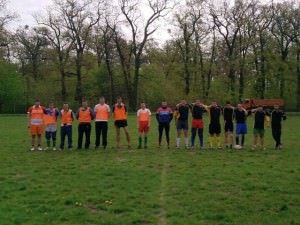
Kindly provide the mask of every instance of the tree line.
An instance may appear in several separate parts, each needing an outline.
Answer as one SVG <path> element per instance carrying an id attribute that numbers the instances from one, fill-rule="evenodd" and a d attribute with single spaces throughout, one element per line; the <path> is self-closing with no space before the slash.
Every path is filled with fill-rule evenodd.
<path id="1" fill-rule="evenodd" d="M 98 0 L 53 0 L 47 9 L 34 15 L 36 25 L 20 27 L 14 32 L 9 30 L 9 22 L 17 17 L 6 9 L 6 0 L 0 0 L 0 87 L 15 82 L 9 92 L 0 90 L 0 110 L 5 111 L 7 104 L 19 108 L 29 104 L 33 99 L 38 97 L 45 101 L 70 102 L 77 104 L 83 100 L 97 101 L 98 96 L 103 95 L 112 103 L 118 95 L 122 95 L 127 101 L 130 109 L 135 110 L 142 99 L 153 106 L 165 99 L 173 104 L 181 98 L 193 99 L 199 98 L 206 102 L 215 99 L 221 102 L 228 100 L 236 103 L 246 98 L 284 98 L 288 109 L 300 111 L 300 2 L 288 0 L 279 3 L 250 0 L 222 1 L 215 4 L 205 0 L 187 0 L 183 1 L 165 0 L 120 0 L 116 1 Z M 158 42 L 155 35 L 167 23 L 168 41 Z M 10 69 L 14 66 L 15 70 Z"/>

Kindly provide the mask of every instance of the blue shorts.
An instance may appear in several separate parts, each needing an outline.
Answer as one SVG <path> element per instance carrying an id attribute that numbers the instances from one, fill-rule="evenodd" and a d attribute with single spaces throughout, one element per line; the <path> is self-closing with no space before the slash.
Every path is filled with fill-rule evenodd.
<path id="1" fill-rule="evenodd" d="M 177 120 L 176 124 L 176 128 L 178 131 L 181 130 L 188 130 L 188 121 L 186 120 Z"/>
<path id="2" fill-rule="evenodd" d="M 246 123 L 237 123 L 236 128 L 236 135 L 245 134 L 247 134 L 247 127 Z"/>

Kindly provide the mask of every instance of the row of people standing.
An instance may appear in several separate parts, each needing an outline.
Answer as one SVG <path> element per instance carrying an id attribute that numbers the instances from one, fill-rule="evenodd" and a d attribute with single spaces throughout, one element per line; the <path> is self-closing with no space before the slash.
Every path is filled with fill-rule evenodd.
<path id="1" fill-rule="evenodd" d="M 236 122 L 236 143 L 235 147 L 242 148 L 245 142 L 245 136 L 247 132 L 246 117 L 252 114 L 255 115 L 253 148 L 255 148 L 259 137 L 262 147 L 264 147 L 263 139 L 264 135 L 264 121 L 270 116 L 272 119 L 272 133 L 276 143 L 276 148 L 281 148 L 281 121 L 286 118 L 284 112 L 276 105 L 271 114 L 263 110 L 262 107 L 249 111 L 245 110 L 239 103 L 235 109 L 229 102 L 223 107 L 218 106 L 216 102 L 212 102 L 210 106 L 203 105 L 200 100 L 196 100 L 195 103 L 188 104 L 186 100 L 182 100 L 176 106 L 174 115 L 177 132 L 176 143 L 176 147 L 180 149 L 181 134 L 184 133 L 185 141 L 185 147 L 189 147 L 194 148 L 197 134 L 199 138 L 199 147 L 204 148 L 203 130 L 204 126 L 203 119 L 203 113 L 208 111 L 209 119 L 209 148 L 217 147 L 222 149 L 221 140 L 221 124 L 220 119 L 223 114 L 224 121 L 225 143 L 226 148 L 233 148 L 233 141 L 234 119 Z M 47 149 L 50 148 L 51 139 L 53 144 L 53 149 L 56 150 L 56 130 L 57 118 L 61 117 L 61 138 L 60 149 L 64 149 L 66 135 L 68 139 L 68 149 L 72 149 L 72 123 L 76 116 L 79 122 L 78 129 L 78 139 L 77 148 L 81 150 L 83 138 L 85 134 L 85 148 L 90 148 L 91 124 L 92 120 L 95 120 L 96 139 L 95 144 L 96 149 L 100 147 L 100 140 L 102 137 L 102 145 L 105 149 L 107 145 L 108 121 L 112 112 L 114 116 L 114 123 L 116 131 L 116 147 L 120 148 L 120 131 L 123 127 L 129 149 L 131 146 L 130 136 L 128 131 L 127 114 L 127 109 L 120 96 L 111 111 L 110 106 L 105 103 L 105 98 L 101 97 L 98 104 L 92 110 L 85 101 L 75 114 L 66 102 L 60 111 L 51 104 L 46 108 L 42 107 L 37 100 L 34 105 L 28 109 L 28 125 L 31 129 L 32 139 L 32 146 L 31 150 L 35 150 L 35 138 L 39 139 L 37 148 L 41 151 L 41 136 L 43 132 L 43 124 L 45 124 L 46 130 Z M 170 147 L 170 124 L 173 118 L 173 112 L 166 102 L 163 102 L 156 112 L 156 118 L 158 122 L 158 133 L 159 131 L 158 143 L 160 148 L 162 141 L 163 131 L 165 131 L 167 146 Z M 147 147 L 148 138 L 147 136 L 151 123 L 151 112 L 146 107 L 145 103 L 141 103 L 141 107 L 137 112 L 137 127 L 139 135 L 138 142 L 138 148 Z M 191 136 L 190 143 L 188 136 L 189 124 L 188 120 L 190 111 L 192 115 L 192 121 Z"/>

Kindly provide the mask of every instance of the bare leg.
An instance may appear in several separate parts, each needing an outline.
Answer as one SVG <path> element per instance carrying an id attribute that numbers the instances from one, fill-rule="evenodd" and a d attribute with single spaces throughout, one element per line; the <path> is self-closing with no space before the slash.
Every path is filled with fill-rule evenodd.
<path id="1" fill-rule="evenodd" d="M 116 127 L 116 145 L 118 149 L 120 146 L 120 128 Z"/>

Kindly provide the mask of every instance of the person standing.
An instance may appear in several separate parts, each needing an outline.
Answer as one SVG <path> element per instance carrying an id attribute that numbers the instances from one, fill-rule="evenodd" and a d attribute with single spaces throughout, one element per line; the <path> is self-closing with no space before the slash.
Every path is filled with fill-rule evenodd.
<path id="1" fill-rule="evenodd" d="M 161 146 L 163 131 L 164 130 L 165 130 L 166 140 L 168 148 L 170 148 L 170 138 L 169 134 L 170 130 L 170 122 L 171 122 L 173 118 L 173 114 L 172 110 L 168 105 L 166 101 L 164 101 L 161 103 L 161 107 L 158 108 L 156 112 L 156 119 L 158 123 L 159 137 L 159 149 Z"/>
<path id="2" fill-rule="evenodd" d="M 225 138 L 225 144 L 226 148 L 228 148 L 232 149 L 233 145 L 233 133 L 234 127 L 233 123 L 234 117 L 234 107 L 229 103 L 231 102 L 227 101 L 225 106 L 223 109 L 224 124 Z"/>
<path id="3" fill-rule="evenodd" d="M 142 147 L 142 139 L 144 135 L 144 149 L 147 149 L 147 144 L 148 140 L 147 135 L 148 134 L 151 123 L 151 112 L 147 107 L 146 109 L 146 105 L 143 101 L 141 104 L 141 108 L 137 111 L 137 126 L 139 134 L 139 140 L 138 149 L 141 149 Z"/>
<path id="4" fill-rule="evenodd" d="M 254 123 L 253 136 L 254 134 L 252 150 L 255 150 L 257 146 L 258 139 L 260 140 L 260 144 L 262 149 L 265 150 L 264 139 L 265 130 L 265 126 L 264 125 L 266 120 L 268 120 L 270 114 L 264 111 L 262 106 L 260 106 L 256 109 L 254 109 L 249 113 L 254 114 Z"/>
<path id="5" fill-rule="evenodd" d="M 210 119 L 209 128 L 209 139 L 210 147 L 211 149 L 215 147 L 219 148 L 220 149 L 222 148 L 221 143 L 220 135 L 221 133 L 221 128 L 220 119 L 222 112 L 222 111 L 221 107 L 217 105 L 217 102 L 213 101 L 209 107 L 209 115 Z"/>
<path id="6" fill-rule="evenodd" d="M 61 123 L 61 127 L 60 131 L 61 135 L 61 139 L 60 150 L 64 150 L 65 136 L 67 136 L 68 142 L 68 149 L 71 150 L 72 150 L 72 124 L 74 120 L 74 116 L 73 111 L 69 108 L 69 104 L 68 103 L 64 103 L 63 105 L 63 109 L 60 111 Z"/>
<path id="7" fill-rule="evenodd" d="M 234 115 L 236 122 L 236 144 L 235 148 L 240 149 L 241 149 L 244 147 L 245 137 L 246 133 L 247 135 L 247 126 L 246 121 L 248 113 L 242 106 L 241 104 L 238 104 L 236 109 L 235 110 Z M 239 138 L 241 135 L 241 146 L 240 143 Z"/>
<path id="8" fill-rule="evenodd" d="M 89 107 L 87 101 L 83 101 L 82 104 L 82 106 L 78 109 L 77 114 L 77 119 L 79 120 L 78 131 L 78 144 L 77 149 L 81 149 L 82 147 L 83 134 L 85 134 L 85 149 L 89 149 L 90 144 L 91 128 L 91 122 L 94 118 L 94 114 L 93 110 Z"/>
<path id="9" fill-rule="evenodd" d="M 105 103 L 105 99 L 104 97 L 100 97 L 99 102 L 94 108 L 95 118 L 95 126 L 96 136 L 95 149 L 98 149 L 100 144 L 100 138 L 102 134 L 102 145 L 105 150 L 107 146 L 107 141 L 108 125 L 108 121 L 110 116 L 110 112 L 111 112 L 110 106 Z"/>
<path id="10" fill-rule="evenodd" d="M 128 145 L 128 149 L 132 148 L 131 147 L 130 142 L 130 136 L 128 131 L 127 112 L 127 108 L 123 101 L 121 97 L 119 97 L 117 98 L 117 102 L 113 107 L 113 114 L 115 122 L 114 123 L 116 130 L 116 147 L 119 148 L 120 148 L 120 129 L 123 128 L 125 133 Z"/>
<path id="11" fill-rule="evenodd" d="M 204 146 L 203 130 L 204 126 L 203 119 L 203 112 L 209 110 L 207 106 L 203 105 L 200 100 L 196 100 L 194 104 L 192 104 L 192 119 L 191 138 L 191 148 L 194 148 L 196 135 L 198 131 L 198 135 L 200 144 L 200 148 L 203 148 Z"/>
<path id="12" fill-rule="evenodd" d="M 35 150 L 35 141 L 37 137 L 37 150 L 41 151 L 42 150 L 43 150 L 41 146 L 41 137 L 43 133 L 43 121 L 44 115 L 46 112 L 45 108 L 44 107 L 40 105 L 40 101 L 39 100 L 35 100 L 34 105 L 30 107 L 27 111 L 28 123 L 28 128 L 30 128 L 31 136 L 31 145 L 32 145 L 30 150 L 33 151 Z"/>
<path id="13" fill-rule="evenodd" d="M 188 132 L 188 121 L 190 106 L 185 99 L 182 99 L 180 103 L 176 105 L 175 116 L 176 125 L 177 133 L 176 144 L 176 148 L 180 148 L 180 144 L 182 131 L 183 131 L 185 142 L 185 147 L 187 148 L 189 147 Z"/>
<path id="14" fill-rule="evenodd" d="M 272 134 L 273 138 L 275 141 L 276 142 L 275 149 L 282 149 L 281 136 L 282 124 L 282 120 L 286 120 L 287 118 L 285 112 L 282 110 L 280 110 L 279 105 L 274 105 L 274 109 L 271 113 L 271 122 Z"/>
<path id="15" fill-rule="evenodd" d="M 54 103 L 50 103 L 49 106 L 50 107 L 46 109 L 46 113 L 44 116 L 44 123 L 46 127 L 45 131 L 45 135 L 47 144 L 47 147 L 44 149 L 47 150 L 50 148 L 51 141 L 52 139 L 52 147 L 55 152 L 56 148 L 56 142 L 57 124 L 57 117 L 59 116 L 59 112 L 57 108 L 54 108 Z"/>

